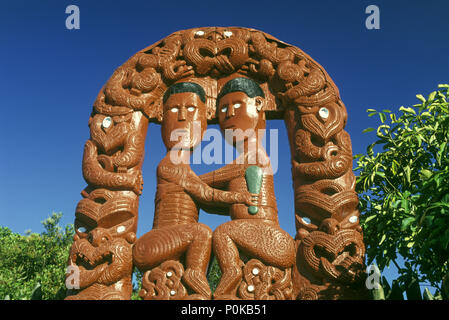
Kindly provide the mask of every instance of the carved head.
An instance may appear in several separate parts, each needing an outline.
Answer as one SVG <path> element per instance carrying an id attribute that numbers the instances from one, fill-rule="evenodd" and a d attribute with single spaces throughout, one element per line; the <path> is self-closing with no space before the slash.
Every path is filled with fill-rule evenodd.
<path id="1" fill-rule="evenodd" d="M 184 149 L 191 150 L 201 142 L 203 135 L 207 128 L 206 105 L 206 95 L 204 89 L 198 84 L 191 82 L 179 82 L 168 88 L 163 97 L 163 118 L 161 128 L 163 142 L 168 150 L 177 149 Z"/>
<path id="2" fill-rule="evenodd" d="M 252 79 L 240 77 L 241 78 L 235 78 L 229 81 L 224 85 L 217 98 L 217 115 L 221 130 L 224 132 L 229 129 L 234 130 L 240 129 L 247 134 L 236 134 L 233 140 L 233 144 L 242 142 L 253 135 L 257 134 L 257 129 L 265 129 L 265 115 L 263 109 L 266 102 L 264 93 L 260 86 Z"/>

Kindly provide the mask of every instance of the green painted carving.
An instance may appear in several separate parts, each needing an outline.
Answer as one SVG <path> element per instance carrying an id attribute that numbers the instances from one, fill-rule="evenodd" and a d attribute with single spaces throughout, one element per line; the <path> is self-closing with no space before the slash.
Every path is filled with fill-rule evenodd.
<path id="1" fill-rule="evenodd" d="M 262 181 L 262 170 L 260 167 L 256 166 L 250 166 L 246 169 L 245 173 L 245 177 L 247 184 L 248 190 L 250 193 L 259 194 L 261 189 Z M 249 213 L 253 215 L 257 214 L 258 210 L 258 207 L 254 206 L 249 206 L 248 211 Z"/>

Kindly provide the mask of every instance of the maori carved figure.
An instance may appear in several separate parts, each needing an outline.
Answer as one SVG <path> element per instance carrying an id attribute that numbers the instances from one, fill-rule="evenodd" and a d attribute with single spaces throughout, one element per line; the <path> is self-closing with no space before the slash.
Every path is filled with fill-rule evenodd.
<path id="1" fill-rule="evenodd" d="M 177 299 L 181 298 L 196 299 L 211 299 L 211 292 L 206 277 L 207 268 L 211 251 L 212 232 L 209 227 L 198 222 L 198 203 L 217 206 L 227 206 L 239 203 L 246 204 L 252 204 L 249 192 L 228 192 L 214 189 L 205 184 L 191 169 L 188 163 L 191 150 L 200 142 L 207 125 L 206 120 L 205 93 L 201 86 L 192 82 L 178 82 L 169 88 L 164 96 L 164 113 L 162 125 L 162 136 L 167 149 L 167 155 L 160 163 L 157 170 L 157 178 L 158 182 L 155 203 L 155 213 L 153 229 L 138 239 L 134 247 L 133 255 L 135 264 L 140 270 L 145 272 L 144 279 L 142 297 L 146 299 Z M 184 260 L 186 268 L 179 268 L 175 271 L 167 271 L 165 275 L 161 274 L 167 267 L 160 263 L 166 263 L 171 259 L 175 263 Z M 171 279 L 177 278 L 168 276 L 169 272 L 182 277 L 182 284 L 178 281 L 174 288 Z M 170 281 L 166 281 L 160 278 L 170 277 Z M 192 295 L 186 295 L 190 290 Z M 177 132 L 183 134 L 178 137 Z"/>
<path id="2" fill-rule="evenodd" d="M 72 292 L 68 299 L 129 299 L 131 294 L 131 274 L 133 265 L 144 271 L 142 298 L 147 299 L 210 299 L 212 295 L 205 276 L 212 248 L 223 270 L 223 277 L 214 295 L 218 299 L 341 299 L 364 298 L 366 291 L 363 287 L 364 254 L 363 235 L 358 220 L 358 202 L 352 170 L 351 140 L 345 129 L 347 113 L 336 86 L 323 68 L 303 51 L 258 30 L 236 27 L 207 27 L 178 31 L 138 52 L 115 71 L 96 97 L 89 122 L 90 138 L 85 145 L 82 165 L 84 177 L 88 185 L 81 193 L 83 197 L 76 209 L 76 234 L 68 263 L 80 270 L 80 289 Z M 227 141 L 242 150 L 241 157 L 220 169 L 197 177 L 188 164 L 189 154 L 201 140 L 208 123 L 219 123 L 226 137 L 226 129 L 263 129 L 266 120 L 283 119 L 287 129 L 291 154 L 296 232 L 294 239 L 279 227 L 271 166 L 257 134 L 241 137 L 234 135 Z M 139 196 L 143 191 L 142 167 L 148 122 L 160 123 L 167 154 L 157 167 L 157 187 L 153 228 L 136 241 Z M 210 228 L 198 222 L 198 208 L 214 214 L 228 214 L 232 219 L 212 232 Z M 255 152 L 249 152 L 249 144 L 255 145 Z M 251 87 L 256 88 L 252 94 L 247 89 Z"/>
<path id="3" fill-rule="evenodd" d="M 247 78 L 239 77 L 231 80 L 225 84 L 217 99 L 219 124 L 224 134 L 228 135 L 230 129 L 233 134 L 227 141 L 240 149 L 240 156 L 232 163 L 219 170 L 203 175 L 202 180 L 215 187 L 225 186 L 231 191 L 242 191 L 247 189 L 251 183 L 244 175 L 252 165 L 260 169 L 260 187 L 257 210 L 250 211 L 248 207 L 238 204 L 232 205 L 229 211 L 232 221 L 223 224 L 214 231 L 213 240 L 214 251 L 217 257 L 222 272 L 222 276 L 214 294 L 214 299 L 260 299 L 265 298 L 290 299 L 292 291 L 290 273 L 295 260 L 295 246 L 293 238 L 279 227 L 271 166 L 269 159 L 261 143 L 261 132 L 265 127 L 265 117 L 263 109 L 265 102 L 263 91 L 256 82 Z M 256 280 L 247 276 L 254 273 L 258 275 Z M 245 261 L 249 258 L 253 258 L 250 264 L 245 266 Z M 243 270 L 245 270 L 245 277 L 242 283 Z M 258 266 L 250 267 L 253 263 Z M 246 269 L 252 270 L 249 274 Z"/>

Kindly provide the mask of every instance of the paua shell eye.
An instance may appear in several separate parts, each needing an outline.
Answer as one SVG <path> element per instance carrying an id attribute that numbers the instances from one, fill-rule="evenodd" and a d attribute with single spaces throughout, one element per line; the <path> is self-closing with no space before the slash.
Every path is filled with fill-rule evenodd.
<path id="1" fill-rule="evenodd" d="M 311 219 L 307 217 L 303 217 L 301 218 L 303 223 L 307 225 L 311 223 Z"/>
<path id="2" fill-rule="evenodd" d="M 354 224 L 355 223 L 358 221 L 358 217 L 354 215 L 353 217 L 352 215 L 349 219 L 349 222 Z"/>
<path id="3" fill-rule="evenodd" d="M 323 107 L 321 108 L 320 108 L 319 112 L 319 116 L 323 119 L 325 120 L 326 119 L 329 117 L 329 110 L 327 108 Z"/>
<path id="4" fill-rule="evenodd" d="M 84 227 L 80 227 L 76 230 L 81 233 L 86 233 L 87 231 L 88 230 Z"/>
<path id="5" fill-rule="evenodd" d="M 102 127 L 105 128 L 109 128 L 111 126 L 112 122 L 112 118 L 108 116 L 109 117 L 105 117 L 102 122 Z"/>

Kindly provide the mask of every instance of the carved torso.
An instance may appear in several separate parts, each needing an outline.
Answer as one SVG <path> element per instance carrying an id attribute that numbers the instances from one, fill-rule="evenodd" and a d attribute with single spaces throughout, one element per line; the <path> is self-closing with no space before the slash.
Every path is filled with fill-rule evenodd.
<path id="1" fill-rule="evenodd" d="M 233 192 L 248 192 L 247 183 L 245 177 L 245 170 L 250 166 L 255 165 L 260 166 L 263 170 L 263 175 L 261 188 L 258 199 L 258 204 L 259 212 L 255 215 L 248 214 L 248 206 L 244 204 L 235 204 L 231 205 L 229 213 L 231 219 L 259 219 L 272 221 L 278 224 L 277 208 L 274 188 L 274 184 L 271 165 L 269 161 L 268 157 L 263 149 L 259 147 L 259 157 L 262 156 L 263 162 L 260 157 L 255 161 L 249 161 L 248 155 L 244 154 L 231 163 L 213 172 L 208 173 L 201 176 L 202 180 L 215 187 Z"/>
<path id="2" fill-rule="evenodd" d="M 168 181 L 162 177 L 158 175 L 157 184 L 157 188 L 155 200 L 155 210 L 153 228 L 160 228 L 177 224 L 181 224 L 194 223 L 198 222 L 198 208 L 191 196 L 185 192 L 184 188 L 179 184 Z M 191 168 L 184 168 L 183 170 L 187 171 Z M 160 166 L 166 164 L 161 162 Z"/>

